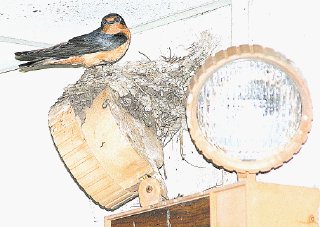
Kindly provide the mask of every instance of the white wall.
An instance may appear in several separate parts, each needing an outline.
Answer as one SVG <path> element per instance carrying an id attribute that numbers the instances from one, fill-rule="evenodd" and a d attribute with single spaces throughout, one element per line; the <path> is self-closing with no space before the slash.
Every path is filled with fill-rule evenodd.
<path id="1" fill-rule="evenodd" d="M 320 127 L 319 123 L 320 117 L 320 92 L 318 86 L 320 83 L 320 78 L 318 75 L 319 70 L 318 55 L 320 48 L 319 42 L 320 34 L 318 30 L 320 18 L 319 12 L 320 6 L 319 1 L 313 0 L 307 2 L 295 1 L 279 1 L 273 0 L 269 1 L 255 0 L 250 2 L 251 5 L 249 13 L 249 32 L 250 42 L 262 44 L 273 48 L 283 53 L 290 59 L 294 61 L 296 65 L 302 72 L 309 86 L 312 98 L 314 119 L 312 128 L 307 142 L 302 148 L 300 153 L 293 158 L 290 162 L 279 169 L 264 175 L 259 176 L 259 180 L 296 185 L 315 186 L 320 187 L 320 166 L 319 143 Z"/>
<path id="2" fill-rule="evenodd" d="M 106 212 L 91 203 L 70 177 L 59 158 L 53 145 L 47 125 L 48 110 L 62 93 L 64 87 L 76 81 L 84 71 L 83 69 L 50 69 L 28 73 L 12 72 L 0 75 L 0 152 L 1 156 L 0 161 L 0 207 L 1 211 L 0 226 L 98 226 L 103 226 L 102 219 Z M 234 32 L 231 41 L 231 7 L 224 7 L 200 17 L 176 22 L 135 35 L 126 59 L 134 59 L 139 57 L 138 50 L 155 57 L 167 49 L 166 43 L 179 49 L 179 42 L 184 46 L 191 40 L 196 38 L 195 33 L 200 29 L 195 20 L 205 23 L 204 28 L 210 28 L 220 41 L 218 49 L 225 48 L 232 43 L 243 42 L 248 37 L 247 42 L 266 45 L 282 52 L 294 61 L 303 72 L 311 90 L 314 108 L 314 120 L 309 139 L 298 155 L 286 165 L 265 175 L 259 175 L 258 179 L 264 181 L 313 187 L 320 187 L 320 170 L 318 149 L 320 132 L 319 121 L 319 91 L 317 87 L 320 82 L 317 67 L 318 63 L 316 53 L 319 49 L 318 23 L 320 19 L 318 1 L 311 0 L 304 4 L 300 1 L 253 0 L 246 2 L 242 0 L 233 3 L 247 5 L 248 19 L 248 30 Z M 7 37 L 45 43 L 57 43 L 72 37 L 95 29 L 101 17 L 110 11 L 119 12 L 125 17 L 127 24 L 131 27 L 203 4 L 213 1 L 154 1 L 138 1 L 134 4 L 124 0 L 114 2 L 99 0 L 89 2 L 80 0 L 70 1 L 59 1 L 49 0 L 43 1 L 1 0 L 0 7 L 0 69 L 17 64 L 12 55 L 15 51 L 30 49 L 35 47 L 8 43 Z M 173 197 L 176 193 L 187 194 L 212 186 L 211 174 L 217 173 L 212 167 L 187 149 L 187 159 L 208 166 L 205 170 L 195 169 L 180 161 L 177 145 L 167 147 L 166 157 L 172 152 L 168 171 L 172 171 L 167 183 Z M 244 12 L 234 13 L 233 26 L 246 27 Z M 177 26 L 187 35 L 189 30 L 192 36 L 183 38 L 177 35 Z M 176 35 L 174 41 L 162 36 L 164 30 Z M 146 40 L 155 39 L 154 42 L 158 42 L 159 49 L 154 50 Z M 190 179 L 198 180 L 197 184 L 190 185 Z M 28 41 L 28 45 L 39 45 Z"/>

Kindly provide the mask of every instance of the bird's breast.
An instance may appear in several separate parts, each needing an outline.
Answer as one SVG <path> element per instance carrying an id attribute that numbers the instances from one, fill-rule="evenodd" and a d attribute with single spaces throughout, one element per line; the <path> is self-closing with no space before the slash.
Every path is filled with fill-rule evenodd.
<path id="1" fill-rule="evenodd" d="M 92 66 L 101 64 L 106 63 L 112 63 L 116 62 L 122 58 L 126 52 L 128 48 L 129 43 L 125 43 L 112 50 L 108 51 L 103 51 L 95 53 L 89 54 L 84 55 L 84 64 L 86 67 L 90 67 Z"/>

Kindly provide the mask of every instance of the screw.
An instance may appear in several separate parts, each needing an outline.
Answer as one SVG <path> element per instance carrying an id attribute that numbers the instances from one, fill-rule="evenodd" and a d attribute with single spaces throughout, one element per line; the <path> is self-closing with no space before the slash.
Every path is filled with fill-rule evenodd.
<path id="1" fill-rule="evenodd" d="M 149 184 L 146 188 L 146 192 L 149 193 L 151 193 L 153 191 L 153 187 L 150 185 Z"/>

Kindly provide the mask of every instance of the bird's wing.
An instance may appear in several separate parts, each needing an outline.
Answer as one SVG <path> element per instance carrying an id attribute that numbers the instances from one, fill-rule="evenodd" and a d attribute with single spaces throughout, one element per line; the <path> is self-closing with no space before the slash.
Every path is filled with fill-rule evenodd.
<path id="1" fill-rule="evenodd" d="M 48 48 L 29 51 L 19 52 L 15 53 L 16 59 L 24 61 L 33 61 L 51 58 L 58 59 L 64 59 L 73 56 L 77 56 L 96 52 L 103 51 L 107 51 L 112 50 L 125 43 L 129 39 L 123 33 L 113 34 L 113 35 L 102 33 L 100 28 L 96 30 L 87 34 L 72 38 L 67 42 L 56 45 Z"/>

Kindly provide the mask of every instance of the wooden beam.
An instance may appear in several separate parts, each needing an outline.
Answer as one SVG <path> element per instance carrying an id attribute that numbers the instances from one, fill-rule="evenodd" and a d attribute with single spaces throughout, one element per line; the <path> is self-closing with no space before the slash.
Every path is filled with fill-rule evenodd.
<path id="1" fill-rule="evenodd" d="M 175 199 L 146 208 L 142 208 L 107 217 L 105 219 L 105 227 L 122 227 L 137 226 L 141 227 L 154 226 L 193 226 L 202 227 L 206 226 L 233 227 L 281 226 L 299 227 L 304 226 L 312 226 L 317 227 L 319 218 L 318 213 L 320 198 L 320 190 L 315 188 L 310 188 L 271 184 L 262 183 L 251 181 L 246 181 L 220 188 L 212 189 L 203 193 Z"/>

